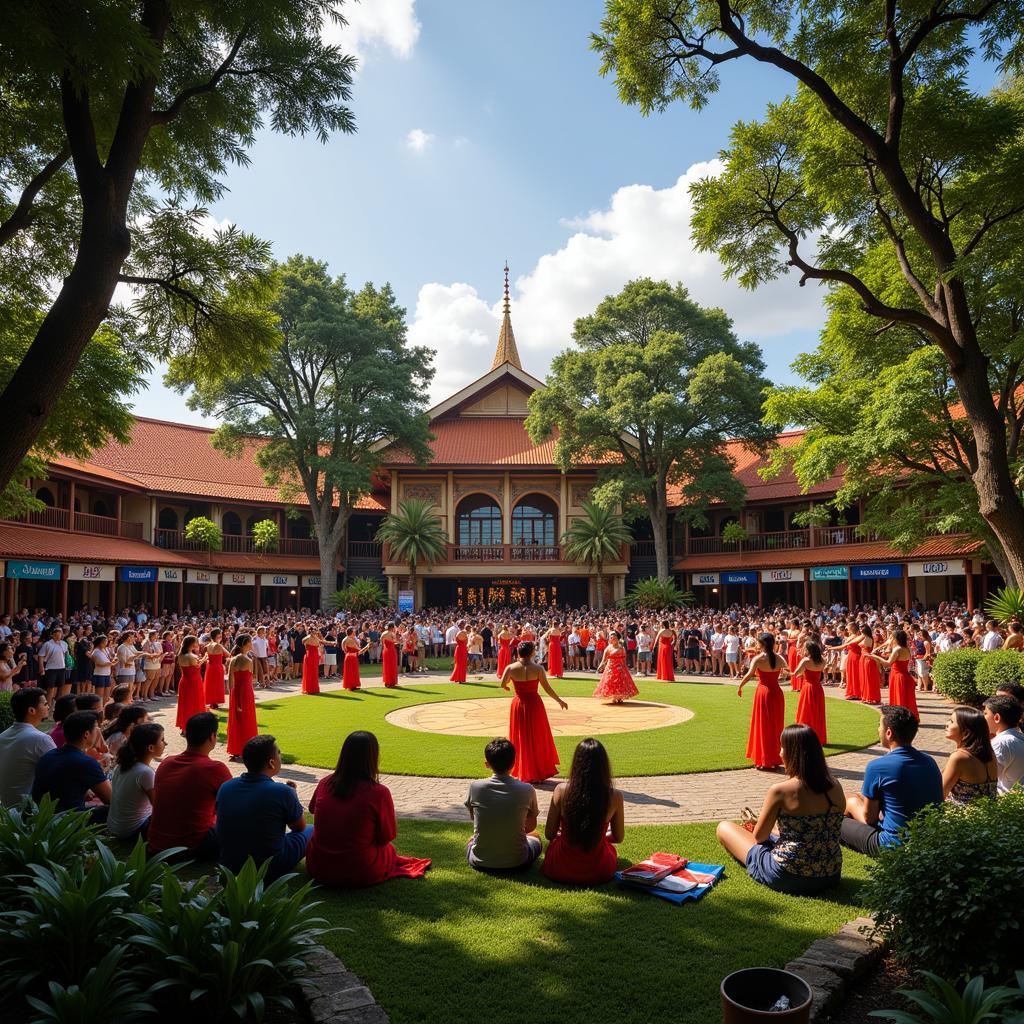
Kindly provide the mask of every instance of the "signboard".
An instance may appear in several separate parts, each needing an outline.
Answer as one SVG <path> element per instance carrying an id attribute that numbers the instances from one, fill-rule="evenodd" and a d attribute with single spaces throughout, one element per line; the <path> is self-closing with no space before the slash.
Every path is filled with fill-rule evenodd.
<path id="1" fill-rule="evenodd" d="M 167 582 L 172 583 L 183 582 L 185 577 L 185 570 L 180 568 L 162 567 L 158 569 L 158 577 L 160 582 Z"/>
<path id="2" fill-rule="evenodd" d="M 776 569 L 762 570 L 760 574 L 763 583 L 791 582 L 804 582 L 804 569 L 795 569 L 785 568 L 783 569 Z"/>
<path id="3" fill-rule="evenodd" d="M 410 590 L 400 590 L 398 594 L 398 608 L 399 612 L 410 613 L 414 611 L 414 592 Z"/>
<path id="4" fill-rule="evenodd" d="M 908 563 L 908 573 L 909 577 L 948 576 L 956 576 L 965 575 L 965 566 L 963 560 L 936 560 L 930 561 Z"/>
<path id="5" fill-rule="evenodd" d="M 321 575 L 304 575 L 302 578 L 302 586 L 313 588 L 320 588 L 321 584 Z"/>
<path id="6" fill-rule="evenodd" d="M 92 564 L 82 564 L 77 563 L 68 565 L 68 579 L 88 582 L 95 581 L 115 581 L 115 569 L 114 565 Z"/>
<path id="7" fill-rule="evenodd" d="M 149 583 L 157 581 L 157 571 L 156 567 L 148 566 L 120 566 L 119 579 L 123 582 L 144 582 Z"/>
<path id="8" fill-rule="evenodd" d="M 60 563 L 54 562 L 22 561 L 9 561 L 6 567 L 6 578 L 19 579 L 60 580 Z"/>
<path id="9" fill-rule="evenodd" d="M 756 570 L 740 571 L 724 572 L 720 574 L 722 583 L 725 584 L 756 584 L 758 578 Z"/>
<path id="10" fill-rule="evenodd" d="M 700 573 L 691 575 L 692 581 L 692 585 L 697 586 L 717 586 L 720 582 L 720 578 L 718 573 Z"/>
<path id="11" fill-rule="evenodd" d="M 222 574 L 222 580 L 225 586 L 255 586 L 255 574 L 251 573 L 237 572 L 226 573 L 226 572 Z"/>
<path id="12" fill-rule="evenodd" d="M 298 587 L 298 574 L 261 574 L 261 586 L 266 587 Z"/>
<path id="13" fill-rule="evenodd" d="M 810 568 L 810 577 L 812 581 L 828 581 L 841 580 L 846 581 L 849 577 L 849 568 L 846 566 L 822 566 Z"/>
<path id="14" fill-rule="evenodd" d="M 212 570 L 187 569 L 187 579 L 189 583 L 197 583 L 211 585 L 215 585 L 218 581 L 218 574 Z"/>
<path id="15" fill-rule="evenodd" d="M 867 580 L 874 579 L 899 579 L 903 577 L 903 565 L 896 563 L 852 566 L 853 579 Z"/>

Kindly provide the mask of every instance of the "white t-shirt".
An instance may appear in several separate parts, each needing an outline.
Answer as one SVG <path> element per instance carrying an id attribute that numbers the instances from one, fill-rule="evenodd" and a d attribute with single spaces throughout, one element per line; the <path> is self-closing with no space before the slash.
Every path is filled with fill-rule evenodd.
<path id="1" fill-rule="evenodd" d="M 454 625 L 449 626 L 445 634 L 445 641 L 446 645 L 451 646 L 455 645 L 458 632 L 458 626 Z"/>
<path id="2" fill-rule="evenodd" d="M 726 634 L 724 639 L 725 647 L 726 654 L 735 654 L 739 652 L 741 639 L 738 635 Z"/>
<path id="3" fill-rule="evenodd" d="M 42 755 L 56 747 L 50 736 L 26 722 L 16 722 L 0 734 L 0 805 L 13 806 L 19 803 L 23 797 L 31 794 L 34 778 L 36 763 Z"/>
<path id="4" fill-rule="evenodd" d="M 138 762 L 126 771 L 122 770 L 120 766 L 115 767 L 111 780 L 111 797 L 106 828 L 117 838 L 127 838 L 137 831 L 152 812 L 152 805 L 145 791 L 153 789 L 155 782 L 155 773 L 151 766 Z"/>
<path id="5" fill-rule="evenodd" d="M 651 652 L 652 636 L 642 629 L 636 636 L 638 653 L 647 653 Z"/>
<path id="6" fill-rule="evenodd" d="M 982 651 L 989 651 L 996 650 L 1002 647 L 1003 641 L 1003 637 L 999 632 L 992 630 L 985 633 L 982 643 Z"/>
<path id="7" fill-rule="evenodd" d="M 714 651 L 721 651 L 724 647 L 726 638 L 725 635 L 718 632 L 714 632 L 711 637 L 711 649 Z"/>
<path id="8" fill-rule="evenodd" d="M 43 658 L 44 670 L 66 669 L 67 644 L 64 640 L 56 641 L 51 639 L 43 643 L 39 649 L 38 656 Z"/>
<path id="9" fill-rule="evenodd" d="M 93 675 L 103 677 L 109 677 L 111 673 L 111 667 L 112 663 L 109 651 L 105 648 L 96 647 L 92 652 L 93 660 Z"/>
<path id="10" fill-rule="evenodd" d="M 121 644 L 117 649 L 117 674 L 120 676 L 133 676 L 136 671 L 134 659 L 139 652 L 133 644 Z"/>
<path id="11" fill-rule="evenodd" d="M 1024 733 L 1018 728 L 1004 730 L 992 737 L 991 741 L 998 765 L 998 793 L 1003 794 L 1020 784 L 1024 776 Z"/>
<path id="12" fill-rule="evenodd" d="M 268 640 L 264 637 L 256 635 L 251 640 L 253 656 L 257 658 L 267 658 L 269 649 Z"/>

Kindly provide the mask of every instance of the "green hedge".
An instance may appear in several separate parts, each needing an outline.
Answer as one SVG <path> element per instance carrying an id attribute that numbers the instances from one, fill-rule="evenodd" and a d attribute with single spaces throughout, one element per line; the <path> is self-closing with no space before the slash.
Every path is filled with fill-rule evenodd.
<path id="1" fill-rule="evenodd" d="M 14 717 L 11 708 L 11 698 L 12 694 L 9 692 L 0 692 L 0 733 L 14 724 Z"/>
<path id="2" fill-rule="evenodd" d="M 959 703 L 977 706 L 994 693 L 998 685 L 1005 682 L 1013 682 L 1024 684 L 1024 653 L 1012 650 L 1001 650 L 982 652 L 972 647 L 938 654 L 934 659 L 933 676 L 936 689 L 949 699 Z"/>
<path id="3" fill-rule="evenodd" d="M 1024 653 L 1014 650 L 998 650 L 985 653 L 975 672 L 975 685 L 980 694 L 984 697 L 993 695 L 998 684 L 1012 682 L 1024 685 Z"/>

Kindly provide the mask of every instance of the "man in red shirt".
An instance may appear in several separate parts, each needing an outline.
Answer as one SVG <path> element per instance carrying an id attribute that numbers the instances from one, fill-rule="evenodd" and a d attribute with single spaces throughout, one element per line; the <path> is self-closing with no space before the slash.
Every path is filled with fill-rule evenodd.
<path id="1" fill-rule="evenodd" d="M 218 718 L 210 712 L 202 712 L 189 717 L 185 727 L 187 748 L 184 753 L 169 757 L 160 764 L 155 774 L 153 809 L 148 835 L 148 852 L 152 855 L 171 848 L 184 847 L 184 851 L 176 855 L 174 859 L 216 860 L 220 851 L 215 829 L 216 794 L 221 785 L 232 777 L 227 765 L 209 757 L 217 742 Z"/>

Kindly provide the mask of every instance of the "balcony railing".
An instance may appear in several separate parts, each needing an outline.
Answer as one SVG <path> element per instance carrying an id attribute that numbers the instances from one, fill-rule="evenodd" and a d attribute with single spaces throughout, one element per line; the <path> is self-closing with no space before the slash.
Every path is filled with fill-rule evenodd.
<path id="1" fill-rule="evenodd" d="M 69 523 L 68 509 L 56 507 L 48 507 L 37 511 L 27 513 L 15 521 L 56 529 L 67 530 Z"/>
<path id="2" fill-rule="evenodd" d="M 510 549 L 511 561 L 518 562 L 557 561 L 562 561 L 561 547 L 555 545 L 513 545 Z"/>
<path id="3" fill-rule="evenodd" d="M 74 511 L 73 528 L 77 532 L 132 539 L 143 539 L 143 523 L 119 520 L 115 517 L 102 516 Z M 48 507 L 41 510 L 27 513 L 22 516 L 8 521 L 62 530 L 72 529 L 72 521 L 67 509 L 56 507 Z"/>
<path id="4" fill-rule="evenodd" d="M 154 545 L 165 550 L 182 551 L 206 551 L 202 544 L 187 540 L 184 530 L 156 529 L 154 539 Z M 269 556 L 276 554 L 317 556 L 319 552 L 317 541 L 313 538 L 280 538 L 276 551 L 265 553 Z M 223 536 L 222 551 L 228 553 L 250 553 L 263 554 L 255 546 L 253 536 L 227 534 Z"/>
<path id="5" fill-rule="evenodd" d="M 382 544 L 375 542 L 357 541 L 353 541 L 348 543 L 348 557 L 356 559 L 377 559 L 381 558 L 382 552 Z"/>
<path id="6" fill-rule="evenodd" d="M 466 562 L 503 562 L 505 558 L 505 547 L 501 545 L 449 545 L 449 561 Z"/>
<path id="7" fill-rule="evenodd" d="M 694 555 L 728 553 L 746 551 L 767 551 L 804 549 L 814 547 L 828 547 L 836 545 L 866 543 L 879 540 L 879 535 L 872 531 L 865 531 L 860 525 L 848 526 L 830 526 L 757 533 L 751 534 L 742 542 L 726 542 L 719 536 L 703 537 L 689 537 L 686 546 L 687 554 Z"/>

